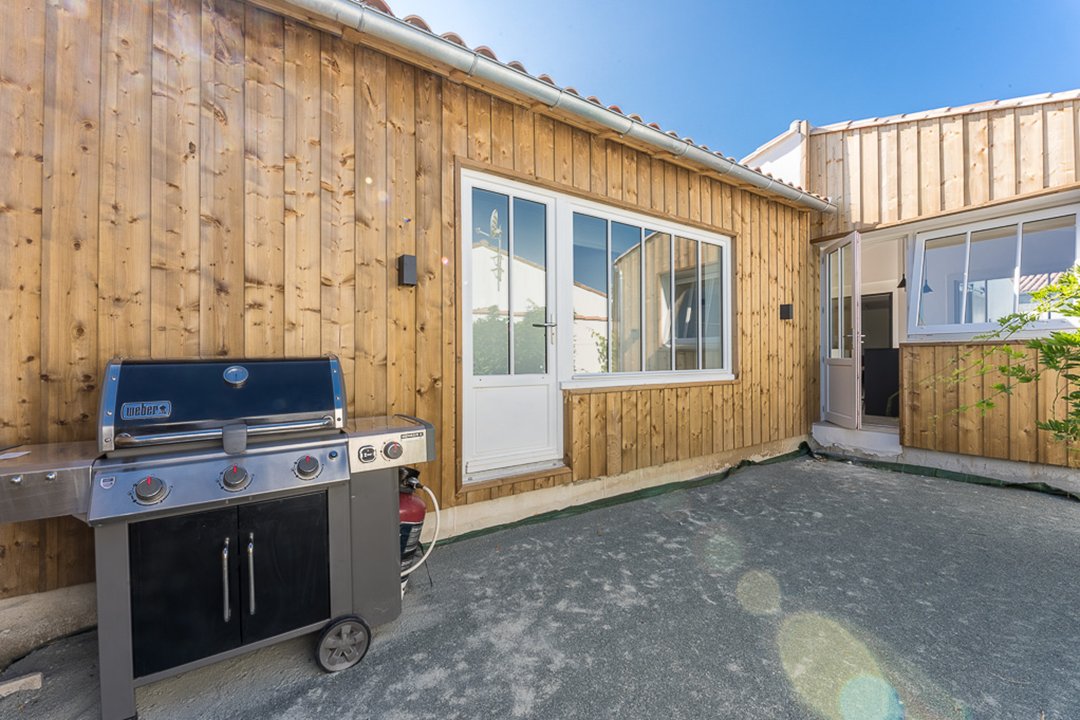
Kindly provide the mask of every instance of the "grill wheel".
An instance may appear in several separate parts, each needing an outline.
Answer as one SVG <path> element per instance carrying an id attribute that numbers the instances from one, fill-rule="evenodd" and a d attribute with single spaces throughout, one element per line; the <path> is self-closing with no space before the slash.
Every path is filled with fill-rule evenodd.
<path id="1" fill-rule="evenodd" d="M 352 615 L 338 618 L 327 625 L 320 634 L 316 647 L 315 660 L 323 671 L 333 673 L 350 668 L 361 661 L 369 648 L 371 635 L 370 628 L 359 616 Z"/>

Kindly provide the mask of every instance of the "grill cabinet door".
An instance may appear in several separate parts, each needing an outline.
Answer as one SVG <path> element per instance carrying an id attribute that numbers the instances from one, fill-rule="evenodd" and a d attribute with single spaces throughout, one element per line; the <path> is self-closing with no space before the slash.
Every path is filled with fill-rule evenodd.
<path id="1" fill-rule="evenodd" d="M 229 508 L 134 523 L 129 527 L 134 676 L 141 677 L 237 647 L 241 640 L 241 621 L 237 599 L 240 590 L 236 541 L 237 509 Z M 224 553 L 228 541 L 228 557 Z"/>
<path id="2" fill-rule="evenodd" d="M 243 505 L 239 509 L 239 542 L 240 554 L 242 637 L 245 644 L 250 643 L 327 619 L 329 615 L 329 571 L 327 501 L 325 492 Z"/>

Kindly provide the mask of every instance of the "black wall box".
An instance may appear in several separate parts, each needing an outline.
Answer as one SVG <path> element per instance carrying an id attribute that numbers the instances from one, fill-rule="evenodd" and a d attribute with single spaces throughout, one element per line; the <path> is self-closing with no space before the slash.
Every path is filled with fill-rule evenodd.
<path id="1" fill-rule="evenodd" d="M 417 276 L 416 255 L 400 255 L 397 259 L 398 281 L 399 286 L 415 286 L 417 283 Z"/>

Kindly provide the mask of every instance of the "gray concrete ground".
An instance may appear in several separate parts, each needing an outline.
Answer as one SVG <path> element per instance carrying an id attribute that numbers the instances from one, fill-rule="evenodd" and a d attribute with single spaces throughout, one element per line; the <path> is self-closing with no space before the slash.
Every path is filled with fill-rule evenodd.
<path id="1" fill-rule="evenodd" d="M 380 629 L 364 663 L 337 676 L 319 673 L 310 657 L 312 639 L 297 640 L 144 688 L 137 695 L 142 718 L 640 718 L 765 718 L 908 719 L 1080 717 L 1080 583 L 1076 582 L 1080 505 L 1059 497 L 896 474 L 833 462 L 800 459 L 741 471 L 722 482 L 500 532 L 446 546 L 432 557 L 433 588 L 420 576 L 408 592 L 402 619 Z M 0 718 L 96 718 L 96 636 L 90 632 L 54 643 L 13 664 L 3 678 L 43 669 L 46 687 L 0 700 Z"/>

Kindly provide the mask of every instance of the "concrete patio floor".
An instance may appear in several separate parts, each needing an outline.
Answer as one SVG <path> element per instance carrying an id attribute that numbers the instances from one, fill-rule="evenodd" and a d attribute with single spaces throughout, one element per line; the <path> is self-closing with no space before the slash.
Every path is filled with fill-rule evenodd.
<path id="1" fill-rule="evenodd" d="M 432 587 L 422 570 L 407 594 L 401 620 L 378 629 L 371 651 L 357 668 L 335 675 L 323 675 L 311 660 L 312 639 L 303 638 L 144 688 L 137 693 L 141 718 L 585 718 L 831 718 L 840 719 L 1080 718 L 1080 582 L 1076 582 L 1080 542 L 1080 503 L 1041 494 L 904 475 L 836 462 L 804 458 L 738 471 L 727 480 L 448 544 L 431 558 Z M 46 686 L 0 700 L 0 718 L 97 718 L 96 637 L 92 631 L 39 649 L 7 669 L 4 678 L 43 669 Z"/>

